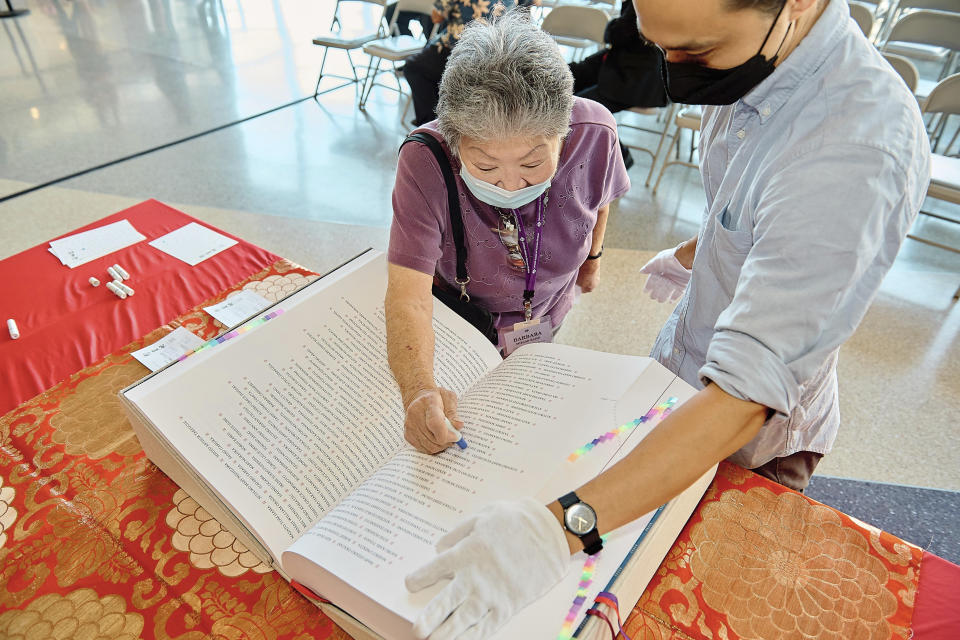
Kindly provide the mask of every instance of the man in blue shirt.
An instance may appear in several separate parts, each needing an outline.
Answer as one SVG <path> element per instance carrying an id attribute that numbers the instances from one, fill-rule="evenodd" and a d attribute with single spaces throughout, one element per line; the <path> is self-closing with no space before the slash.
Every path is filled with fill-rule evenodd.
<path id="1" fill-rule="evenodd" d="M 839 423 L 836 381 L 837 352 L 864 316 L 921 205 L 929 179 L 929 145 L 915 98 L 851 20 L 846 0 L 634 0 L 641 35 L 663 50 L 666 88 L 673 102 L 705 105 L 700 145 L 701 171 L 708 202 L 698 236 L 660 255 L 646 267 L 649 289 L 660 299 L 683 296 L 655 343 L 652 356 L 702 390 L 663 420 L 625 459 L 547 508 L 530 499 L 492 504 L 478 514 L 458 539 L 447 539 L 448 550 L 408 578 L 408 587 L 416 591 L 446 576 L 454 579 L 429 605 L 413 630 L 430 638 L 483 637 L 559 579 L 568 563 L 565 553 L 583 550 L 590 539 L 635 519 L 673 498 L 717 462 L 726 458 L 801 490 L 818 460 L 833 444 Z M 564 526 L 566 512 L 579 514 L 580 531 Z"/>

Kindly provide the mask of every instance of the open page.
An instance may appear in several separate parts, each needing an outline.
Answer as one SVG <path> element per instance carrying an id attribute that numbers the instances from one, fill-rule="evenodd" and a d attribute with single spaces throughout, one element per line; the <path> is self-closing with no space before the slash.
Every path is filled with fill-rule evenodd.
<path id="1" fill-rule="evenodd" d="M 593 352 L 564 345 L 535 345 L 523 347 L 475 384 L 461 397 L 460 408 L 468 449 L 452 448 L 433 457 L 406 448 L 344 500 L 285 552 L 282 564 L 291 577 L 330 599 L 386 638 L 410 637 L 410 623 L 440 587 L 410 595 L 402 578 L 434 556 L 434 542 L 465 516 L 493 500 L 535 496 L 547 503 L 599 472 L 621 449 L 623 441 L 611 441 L 574 463 L 567 462 L 570 454 L 591 440 L 625 422 L 643 415 L 658 402 L 676 377 L 650 359 Z M 552 607 L 560 609 L 556 619 L 558 631 L 577 589 L 553 599 Z M 575 556 L 571 565 L 584 560 Z"/>
<path id="2" fill-rule="evenodd" d="M 148 417 L 171 449 L 175 450 L 243 522 L 277 560 L 286 547 L 402 448 L 404 417 L 400 397 L 386 361 L 383 298 L 386 285 L 386 260 L 376 253 L 313 284 L 277 305 L 283 313 L 228 341 L 192 355 L 125 392 L 126 398 Z M 438 302 L 435 316 L 438 382 L 460 393 L 501 360 L 495 349 L 477 331 Z"/>
<path id="3" fill-rule="evenodd" d="M 578 455 L 583 446 L 562 462 L 554 475 L 537 494 L 537 498 L 546 504 L 591 479 L 623 458 L 658 424 L 663 415 L 694 395 L 697 390 L 655 362 L 634 384 L 617 403 L 613 428 L 626 425 L 643 416 L 649 416 L 649 420 Z M 582 578 L 582 570 L 587 557 L 582 551 L 571 556 L 571 566 L 563 581 L 544 596 L 521 611 L 493 637 L 499 640 L 530 637 L 560 637 L 564 621 L 571 609 Z M 653 511 L 607 534 L 603 549 L 592 568 L 591 582 L 587 587 L 584 605 L 576 610 L 576 617 L 563 629 L 572 631 L 578 628 L 596 595 L 608 587 L 629 555 L 644 535 L 650 533 L 647 529 L 657 512 Z M 621 614 L 625 617 L 635 602 L 621 601 Z M 658 567 L 663 556 L 652 559 L 653 567 Z M 610 637 L 605 624 L 599 637 Z M 600 429 L 592 437 L 600 436 L 605 430 Z M 688 512 L 683 515 L 683 523 L 690 516 Z M 675 532 L 670 539 L 671 545 L 676 536 Z M 682 524 L 674 524 L 678 532 Z"/>

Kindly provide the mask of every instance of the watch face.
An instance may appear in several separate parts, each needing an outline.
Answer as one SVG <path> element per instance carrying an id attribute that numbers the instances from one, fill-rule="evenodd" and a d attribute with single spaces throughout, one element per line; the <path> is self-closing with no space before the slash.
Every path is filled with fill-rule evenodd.
<path id="1" fill-rule="evenodd" d="M 569 507 L 565 512 L 565 522 L 567 529 L 576 535 L 581 536 L 587 534 L 596 527 L 596 515 L 593 509 L 582 501 Z"/>

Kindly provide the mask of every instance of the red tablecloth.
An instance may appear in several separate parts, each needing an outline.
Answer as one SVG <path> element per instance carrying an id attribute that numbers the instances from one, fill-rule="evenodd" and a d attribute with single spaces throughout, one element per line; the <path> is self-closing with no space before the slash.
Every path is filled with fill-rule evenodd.
<path id="1" fill-rule="evenodd" d="M 922 559 L 912 627 L 914 640 L 960 640 L 960 567 L 924 550 Z"/>
<path id="2" fill-rule="evenodd" d="M 279 257 L 218 229 L 239 243 L 193 267 L 150 246 L 149 242 L 196 219 L 152 199 L 98 221 L 66 235 L 126 219 L 148 239 L 74 269 L 63 266 L 48 250 L 48 244 L 39 245 L 0 262 L 0 415 L 163 324 L 242 279 L 277 261 Z M 136 294 L 122 301 L 109 292 L 103 284 L 110 279 L 105 268 L 118 262 L 132 276 L 128 283 Z M 6 318 L 15 318 L 22 337 L 12 341 L 6 330 Z M 94 288 L 87 282 L 92 275 L 103 283 Z"/>

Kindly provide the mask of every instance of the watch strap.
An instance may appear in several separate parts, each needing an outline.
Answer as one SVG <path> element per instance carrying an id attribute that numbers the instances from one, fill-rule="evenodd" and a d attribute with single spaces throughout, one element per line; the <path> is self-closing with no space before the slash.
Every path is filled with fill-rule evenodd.
<path id="1" fill-rule="evenodd" d="M 557 499 L 562 508 L 565 510 L 571 506 L 581 501 L 575 492 L 570 492 Z"/>
<path id="2" fill-rule="evenodd" d="M 584 545 L 584 550 L 587 555 L 594 555 L 600 552 L 603 546 L 603 541 L 596 527 L 586 534 L 585 534 L 580 538 Z"/>

